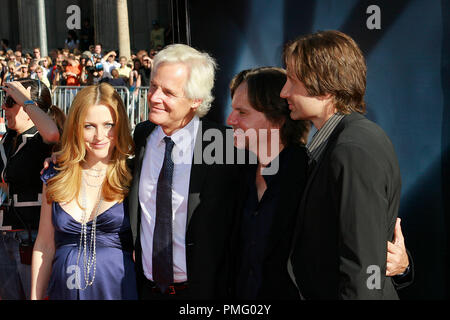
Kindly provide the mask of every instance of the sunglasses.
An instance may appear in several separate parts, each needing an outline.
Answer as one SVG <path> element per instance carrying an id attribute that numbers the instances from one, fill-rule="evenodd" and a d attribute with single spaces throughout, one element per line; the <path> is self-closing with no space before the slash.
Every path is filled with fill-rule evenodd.
<path id="1" fill-rule="evenodd" d="M 4 102 L 4 106 L 9 109 L 9 108 L 13 108 L 16 103 L 14 99 L 10 96 L 7 96 Z M 41 88 L 41 82 L 38 78 L 38 97 L 42 96 L 41 95 L 42 86 Z"/>
<path id="2" fill-rule="evenodd" d="M 9 108 L 13 108 L 16 103 L 14 99 L 12 97 L 8 96 L 7 96 L 4 102 L 4 106 L 9 109 Z"/>

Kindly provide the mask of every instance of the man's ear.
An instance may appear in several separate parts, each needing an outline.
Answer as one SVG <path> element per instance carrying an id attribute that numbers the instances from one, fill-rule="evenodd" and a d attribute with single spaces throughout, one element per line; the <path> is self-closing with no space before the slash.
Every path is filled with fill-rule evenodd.
<path id="1" fill-rule="evenodd" d="M 331 100 L 333 96 L 331 93 L 327 93 L 327 94 L 320 96 L 315 97 L 319 100 L 325 101 L 326 100 Z"/>
<path id="2" fill-rule="evenodd" d="M 195 99 L 192 101 L 192 105 L 191 107 L 195 112 L 199 106 L 200 106 L 203 101 L 202 99 Z"/>

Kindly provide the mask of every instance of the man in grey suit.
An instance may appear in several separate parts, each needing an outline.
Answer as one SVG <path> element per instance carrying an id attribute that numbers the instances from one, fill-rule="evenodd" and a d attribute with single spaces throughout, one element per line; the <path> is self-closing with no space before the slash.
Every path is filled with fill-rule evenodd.
<path id="1" fill-rule="evenodd" d="M 324 31 L 304 36 L 285 46 L 284 57 L 287 68 L 287 80 L 280 95 L 288 100 L 292 119 L 310 120 L 318 130 L 307 146 L 309 157 L 308 180 L 301 200 L 289 263 L 290 273 L 302 296 L 307 299 L 398 299 L 393 278 L 386 276 L 387 241 L 392 241 L 399 207 L 401 186 L 399 165 L 392 143 L 381 128 L 363 116 L 365 109 L 364 97 L 366 84 L 366 64 L 362 53 L 352 38 L 338 31 Z M 405 268 L 409 263 L 407 258 L 403 263 Z"/>

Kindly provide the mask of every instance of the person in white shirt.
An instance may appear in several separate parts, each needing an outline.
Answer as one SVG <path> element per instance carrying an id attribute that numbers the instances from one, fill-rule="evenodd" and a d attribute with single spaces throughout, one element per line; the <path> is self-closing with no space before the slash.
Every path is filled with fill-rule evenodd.
<path id="1" fill-rule="evenodd" d="M 113 69 L 117 69 L 120 68 L 120 64 L 115 60 L 116 56 L 117 56 L 115 51 L 111 51 L 108 53 L 102 58 L 101 63 L 103 64 L 103 68 L 104 72 L 103 78 L 112 78 L 111 72 Z"/>

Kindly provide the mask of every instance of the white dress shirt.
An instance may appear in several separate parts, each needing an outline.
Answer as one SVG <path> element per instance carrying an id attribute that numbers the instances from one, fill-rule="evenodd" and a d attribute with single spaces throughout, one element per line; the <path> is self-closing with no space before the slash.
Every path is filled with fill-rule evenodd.
<path id="1" fill-rule="evenodd" d="M 112 63 L 108 63 L 110 62 L 102 58 L 101 62 L 103 65 L 103 72 L 104 70 L 103 78 L 112 78 L 111 71 L 114 69 L 119 69 L 121 64 L 114 60 Z"/>
<path id="2" fill-rule="evenodd" d="M 196 115 L 185 127 L 174 133 L 171 137 L 175 144 L 172 153 L 172 157 L 174 164 L 172 187 L 172 200 L 173 222 L 172 238 L 173 246 L 173 262 L 174 282 L 181 282 L 187 281 L 185 239 L 189 191 L 190 177 L 195 140 L 199 126 L 199 119 Z M 164 137 L 166 136 L 162 129 L 158 126 L 153 131 L 148 138 L 140 176 L 139 187 L 139 199 L 141 210 L 141 221 L 140 238 L 142 250 L 142 261 L 144 274 L 148 279 L 153 281 L 152 270 L 152 260 L 153 238 L 156 214 L 156 196 L 158 177 L 163 164 L 165 149 Z"/>

